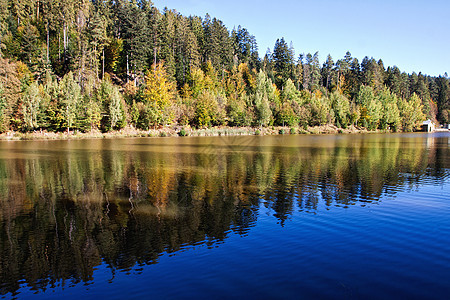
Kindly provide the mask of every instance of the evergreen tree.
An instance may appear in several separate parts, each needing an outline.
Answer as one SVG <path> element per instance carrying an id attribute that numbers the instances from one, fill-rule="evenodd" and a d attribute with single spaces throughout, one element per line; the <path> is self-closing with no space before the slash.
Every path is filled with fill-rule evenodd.
<path id="1" fill-rule="evenodd" d="M 438 76 L 440 77 L 436 78 L 436 83 L 438 90 L 437 104 L 439 112 L 439 120 L 444 123 L 450 123 L 450 84 L 448 78 L 442 76 Z"/>
<path id="2" fill-rule="evenodd" d="M 332 86 L 334 74 L 334 62 L 330 54 L 329 54 L 326 61 L 323 65 L 322 70 L 322 76 L 323 80 L 322 85 L 328 90 L 330 90 Z"/>
<path id="3" fill-rule="evenodd" d="M 287 80 L 291 78 L 291 76 L 294 64 L 294 56 L 293 49 L 288 47 L 287 43 L 285 42 L 284 37 L 276 41 L 274 48 L 272 57 L 273 61 L 273 67 L 275 79 L 275 83 L 280 90 Z"/>
<path id="4" fill-rule="evenodd" d="M 128 80 L 132 79 L 136 81 L 139 71 L 143 70 L 146 64 L 148 55 L 149 55 L 147 44 L 151 39 L 149 35 L 147 19 L 144 13 L 137 5 L 135 1 L 120 0 L 118 8 L 118 19 L 120 34 L 124 41 L 124 55 L 123 62 L 125 65 L 126 74 L 125 78 Z"/>
<path id="5" fill-rule="evenodd" d="M 211 20 L 209 15 L 206 16 L 203 22 L 204 32 L 204 42 L 203 46 L 204 50 L 204 62 L 210 61 L 214 68 L 215 69 L 221 71 L 230 67 L 233 63 L 232 40 L 227 29 L 223 23 L 223 22 L 215 18 Z"/>

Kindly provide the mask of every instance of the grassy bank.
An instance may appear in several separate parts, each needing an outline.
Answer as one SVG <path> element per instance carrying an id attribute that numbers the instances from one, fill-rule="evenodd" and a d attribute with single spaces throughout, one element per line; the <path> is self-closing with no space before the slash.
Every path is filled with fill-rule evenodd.
<path id="1" fill-rule="evenodd" d="M 66 132 L 56 132 L 38 131 L 26 133 L 16 132 L 8 132 L 0 135 L 0 140 L 54 140 L 106 138 L 110 139 L 114 138 L 133 137 L 160 137 L 205 136 L 228 136 L 251 135 L 269 135 L 292 134 L 336 134 L 340 133 L 344 134 L 355 133 L 368 133 L 366 129 L 352 126 L 346 129 L 338 128 L 332 125 L 319 126 L 306 128 L 291 127 L 269 127 L 265 128 L 243 127 L 217 127 L 201 129 L 197 129 L 188 127 L 166 127 L 144 131 L 129 127 L 122 130 L 103 133 L 99 131 L 83 132 L 76 131 Z"/>

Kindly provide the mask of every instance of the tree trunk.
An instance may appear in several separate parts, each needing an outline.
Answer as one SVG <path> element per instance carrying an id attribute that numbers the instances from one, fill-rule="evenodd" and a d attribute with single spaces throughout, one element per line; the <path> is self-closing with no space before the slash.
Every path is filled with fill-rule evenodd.
<path id="1" fill-rule="evenodd" d="M 49 25 L 47 20 L 47 29 L 46 27 L 47 31 L 47 50 L 46 48 L 47 52 L 46 50 L 47 65 L 49 62 Z"/>
<path id="2" fill-rule="evenodd" d="M 103 48 L 102 52 L 103 56 L 102 67 L 102 79 L 104 78 L 105 68 L 105 52 Z"/>
<path id="3" fill-rule="evenodd" d="M 66 50 L 66 25 L 64 22 L 63 29 L 63 41 L 64 53 Z"/>
<path id="4" fill-rule="evenodd" d="M 127 53 L 127 84 L 129 81 L 129 57 Z"/>
<path id="5" fill-rule="evenodd" d="M 58 58 L 60 61 L 61 57 L 61 53 L 60 48 L 61 50 L 60 43 L 60 30 L 58 33 Z"/>
<path id="6" fill-rule="evenodd" d="M 95 54 L 94 60 L 95 58 L 95 64 L 94 62 L 95 67 L 96 75 L 97 80 L 99 80 L 98 67 L 98 59 L 96 55 Z M 94 53 L 97 54 L 97 48 L 95 45 L 94 49 Z"/>

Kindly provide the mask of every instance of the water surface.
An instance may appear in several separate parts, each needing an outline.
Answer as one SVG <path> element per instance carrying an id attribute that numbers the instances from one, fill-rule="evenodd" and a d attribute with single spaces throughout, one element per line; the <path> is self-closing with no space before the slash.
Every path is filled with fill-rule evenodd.
<path id="1" fill-rule="evenodd" d="M 383 134 L 361 135 L 171 138 L 61 141 L 0 142 L 0 296 L 4 298 L 84 298 L 107 297 L 111 299 L 153 297 L 160 299 L 187 298 L 277 298 L 446 299 L 450 293 L 450 133 L 429 134 Z"/>

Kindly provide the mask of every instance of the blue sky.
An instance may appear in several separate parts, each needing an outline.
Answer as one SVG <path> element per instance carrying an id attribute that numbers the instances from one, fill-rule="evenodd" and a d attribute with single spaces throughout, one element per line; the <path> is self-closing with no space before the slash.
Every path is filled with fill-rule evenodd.
<path id="1" fill-rule="evenodd" d="M 434 76 L 450 73 L 450 41 L 449 37 L 450 23 L 450 1 L 438 0 L 419 1 L 415 0 L 381 0 L 377 1 L 335 0 L 317 0 L 303 1 L 281 0 L 276 1 L 236 0 L 221 1 L 209 0 L 153 0 L 154 5 L 161 10 L 165 7 L 176 10 L 186 16 L 195 15 L 203 17 L 207 13 L 223 21 L 229 30 L 241 25 L 257 38 L 260 56 L 264 55 L 268 47 L 272 50 L 277 38 L 284 37 L 288 44 L 292 41 L 297 57 L 301 53 L 314 53 L 318 50 L 321 64 L 330 53 L 335 61 L 343 57 L 348 50 L 361 61 L 366 56 L 383 59 L 385 67 L 395 65 L 407 73 L 420 72 Z"/>

